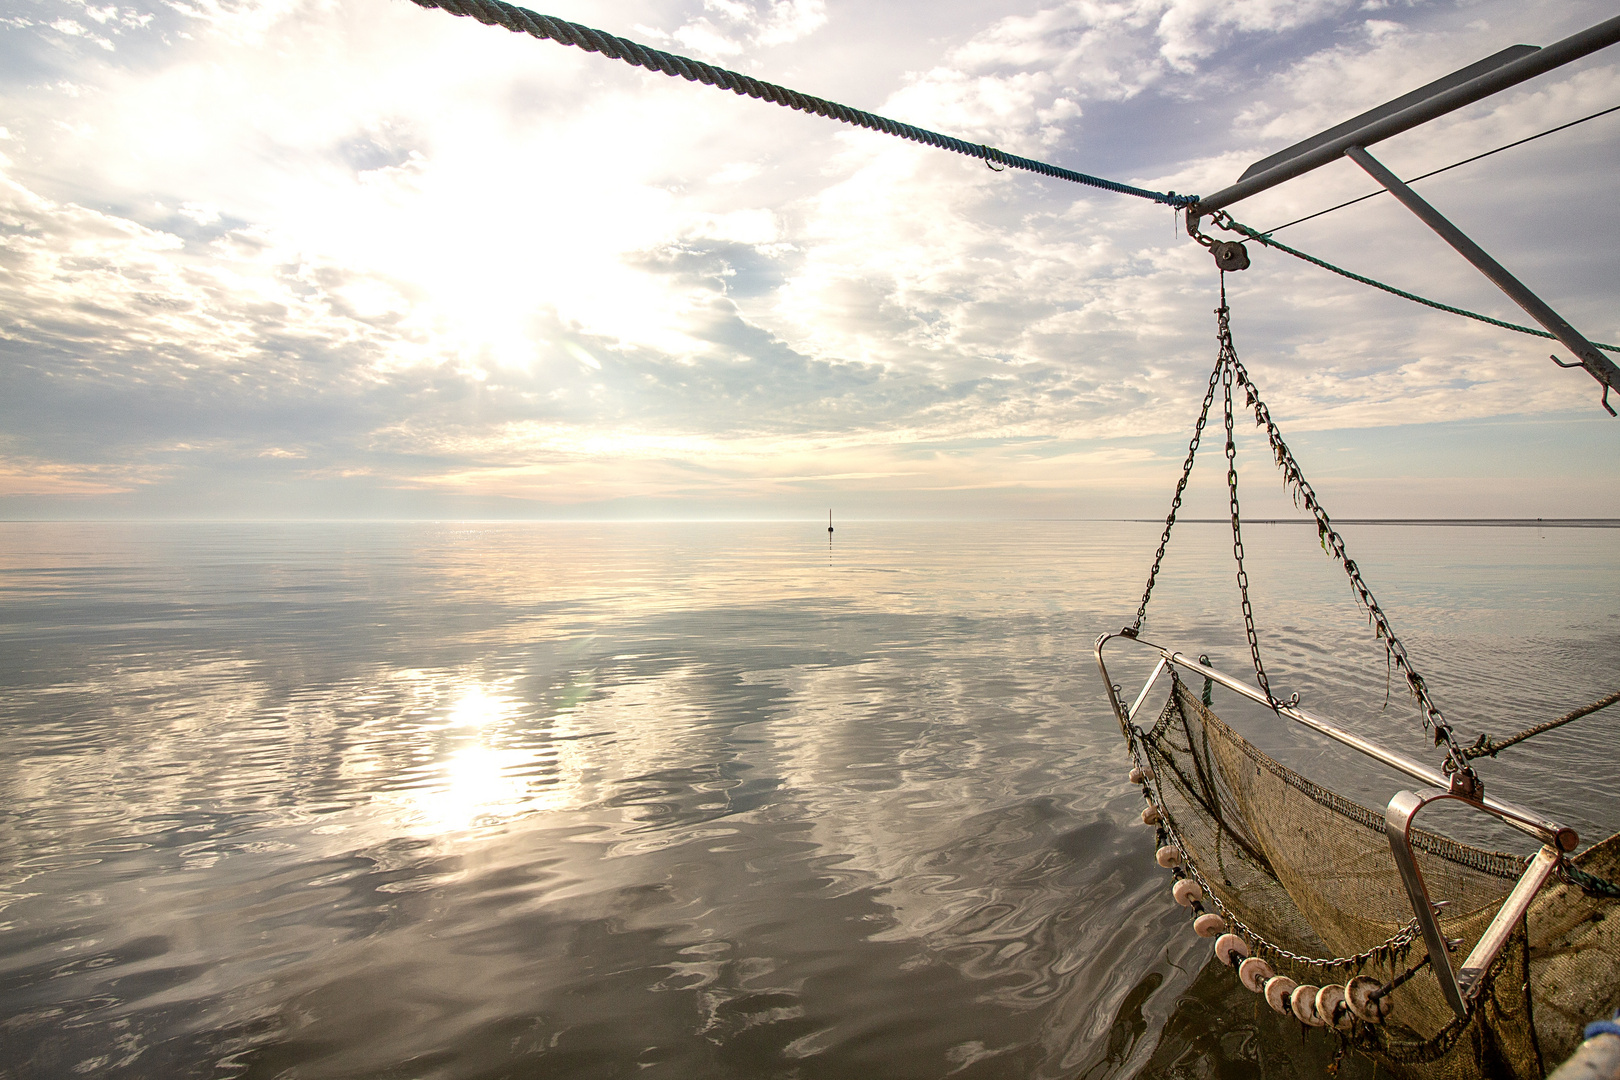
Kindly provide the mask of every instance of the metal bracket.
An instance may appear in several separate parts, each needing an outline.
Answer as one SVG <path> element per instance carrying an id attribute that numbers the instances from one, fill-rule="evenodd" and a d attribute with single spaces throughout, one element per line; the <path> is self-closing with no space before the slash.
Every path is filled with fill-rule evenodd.
<path id="1" fill-rule="evenodd" d="M 1535 896 L 1562 861 L 1562 854 L 1552 846 L 1544 844 L 1499 909 L 1490 924 L 1458 971 L 1453 969 L 1449 955 L 1451 945 L 1438 924 L 1437 913 L 1448 901 L 1432 901 L 1414 855 L 1410 835 L 1414 815 L 1428 804 L 1444 800 L 1455 800 L 1487 813 L 1493 812 L 1482 804 L 1440 788 L 1424 788 L 1416 792 L 1400 790 L 1390 801 L 1386 809 L 1386 830 L 1392 852 L 1444 997 L 1459 1018 L 1465 1018 L 1486 974 Z"/>

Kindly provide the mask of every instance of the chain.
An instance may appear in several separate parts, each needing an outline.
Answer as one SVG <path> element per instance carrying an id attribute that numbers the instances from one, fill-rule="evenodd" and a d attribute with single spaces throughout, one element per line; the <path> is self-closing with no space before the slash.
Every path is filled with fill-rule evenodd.
<path id="1" fill-rule="evenodd" d="M 1246 633 L 1259 685 L 1274 709 L 1279 705 L 1271 693 L 1259 648 L 1245 568 L 1235 462 L 1233 383 L 1242 386 L 1258 426 L 1265 429 L 1269 445 L 1298 506 L 1302 505 L 1314 515 L 1322 548 L 1341 562 L 1361 606 L 1365 609 L 1394 667 L 1401 672 L 1421 711 L 1425 731 L 1432 733 L 1435 747 L 1446 748 L 1442 768 L 1454 792 L 1470 799 L 1483 798 L 1484 785 L 1469 763 L 1469 755 L 1457 741 L 1453 729 L 1430 697 L 1425 679 L 1413 667 L 1404 645 L 1396 636 L 1387 617 L 1363 579 L 1357 566 L 1281 435 L 1234 348 L 1222 272 L 1218 320 L 1219 351 L 1141 601 L 1134 622 L 1122 632 L 1133 638 L 1139 633 L 1186 488 L 1218 383 L 1223 391 L 1229 497 L 1237 573 Z"/>
<path id="2" fill-rule="evenodd" d="M 1208 384 L 1183 467 L 1136 616 L 1132 624 L 1123 631 L 1126 636 L 1135 637 L 1141 629 L 1154 586 L 1188 482 L 1213 400 L 1216 387 L 1228 359 L 1223 351 L 1210 375 Z"/>
<path id="3" fill-rule="evenodd" d="M 1274 710 L 1279 706 L 1269 688 L 1269 681 L 1263 666 L 1249 593 L 1249 585 L 1244 562 L 1244 549 L 1241 531 L 1241 514 L 1238 493 L 1238 479 L 1235 462 L 1234 417 L 1232 389 L 1237 359 L 1229 328 L 1229 311 L 1225 296 L 1223 271 L 1221 287 L 1221 307 L 1217 309 L 1224 404 L 1225 450 L 1228 466 L 1227 477 L 1234 553 L 1244 624 L 1259 687 Z"/>
<path id="4" fill-rule="evenodd" d="M 1298 506 L 1302 504 L 1315 518 L 1322 547 L 1341 562 L 1356 596 L 1375 627 L 1377 639 L 1384 641 L 1387 655 L 1405 678 L 1410 692 L 1420 705 L 1425 731 L 1432 731 L 1435 747 L 1445 746 L 1446 756 L 1442 767 L 1456 793 L 1475 800 L 1483 797 L 1483 783 L 1470 766 L 1467 753 L 1457 741 L 1452 728 L 1430 697 L 1424 678 L 1414 669 L 1404 646 L 1396 636 L 1384 612 L 1363 579 L 1355 561 L 1349 557 L 1342 536 L 1333 528 L 1331 521 L 1281 435 L 1232 344 L 1225 308 L 1224 293 L 1220 326 L 1222 357 L 1228 357 L 1236 382 L 1244 388 L 1248 406 L 1252 408 L 1257 425 L 1265 429 L 1271 449 Z M 1233 480 L 1234 532 L 1237 528 L 1235 486 Z M 1251 646 L 1255 643 L 1250 623 Z M 1260 659 L 1256 650 L 1257 672 Z"/>

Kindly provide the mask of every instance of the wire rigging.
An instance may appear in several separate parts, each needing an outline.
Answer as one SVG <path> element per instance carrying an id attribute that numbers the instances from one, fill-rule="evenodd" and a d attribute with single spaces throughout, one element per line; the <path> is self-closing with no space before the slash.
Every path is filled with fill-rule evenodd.
<path id="1" fill-rule="evenodd" d="M 1601 117 L 1620 110 L 1620 104 L 1507 144 L 1417 176 L 1402 182 L 1411 184 L 1507 150 Z M 1313 219 L 1386 193 L 1386 189 L 1381 188 L 1358 197 L 1265 231 L 1263 235 L 1270 236 L 1281 230 Z"/>
<path id="2" fill-rule="evenodd" d="M 471 17 L 482 23 L 577 47 L 656 72 L 729 90 L 735 93 L 983 160 L 990 167 L 1014 168 L 1180 208 L 1197 202 L 1197 196 L 1155 191 L 1113 181 L 1007 153 L 987 145 L 972 143 L 809 95 L 696 60 L 652 48 L 586 26 L 542 14 L 499 0 L 412 0 L 423 8 L 438 8 L 454 15 Z"/>
<path id="3" fill-rule="evenodd" d="M 1546 339 L 1554 339 L 1554 335 L 1544 330 L 1509 322 L 1436 301 L 1356 273 L 1294 248 L 1235 220 L 1223 211 L 1218 211 L 1212 217 L 1216 224 L 1225 229 L 1239 233 L 1267 247 L 1273 248 L 1351 280 L 1435 309 L 1501 328 Z M 1594 341 L 1592 345 L 1609 352 L 1620 353 L 1620 346 Z"/>

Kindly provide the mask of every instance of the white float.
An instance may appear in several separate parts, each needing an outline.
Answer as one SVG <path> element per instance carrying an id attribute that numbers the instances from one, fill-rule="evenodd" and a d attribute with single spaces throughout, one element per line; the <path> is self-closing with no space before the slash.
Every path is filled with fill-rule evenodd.
<path id="1" fill-rule="evenodd" d="M 1296 1019 L 1310 1027 L 1324 1027 L 1326 1022 L 1317 1015 L 1315 1004 L 1317 995 L 1320 988 L 1313 985 L 1299 985 L 1290 994 L 1290 1009 Z"/>
<path id="2" fill-rule="evenodd" d="M 1276 1012 L 1283 1015 L 1291 1015 L 1290 996 L 1297 986 L 1297 982 L 1286 976 L 1277 975 L 1267 980 L 1263 988 L 1266 1003 Z"/>
<path id="3" fill-rule="evenodd" d="M 1346 1004 L 1345 986 L 1338 984 L 1321 987 L 1317 994 L 1315 1002 L 1315 1010 L 1319 1018 L 1326 1024 L 1343 1031 L 1349 1031 L 1353 1025 L 1353 1016 Z"/>
<path id="4" fill-rule="evenodd" d="M 1214 948 L 1215 955 L 1222 964 L 1229 966 L 1233 965 L 1233 957 L 1245 958 L 1249 956 L 1250 950 L 1246 941 L 1237 935 L 1229 933 L 1224 933 L 1216 940 Z"/>
<path id="5" fill-rule="evenodd" d="M 1264 959 L 1251 956 L 1242 961 L 1238 969 L 1238 977 L 1243 986 L 1251 992 L 1261 993 L 1268 981 L 1275 977 L 1275 973 Z"/>
<path id="6" fill-rule="evenodd" d="M 1365 1023 L 1372 1024 L 1380 1023 L 1392 1011 L 1392 1003 L 1388 995 L 1374 996 L 1381 988 L 1380 980 L 1367 976 L 1358 976 L 1350 981 L 1345 988 L 1346 1002 L 1352 1014 Z"/>

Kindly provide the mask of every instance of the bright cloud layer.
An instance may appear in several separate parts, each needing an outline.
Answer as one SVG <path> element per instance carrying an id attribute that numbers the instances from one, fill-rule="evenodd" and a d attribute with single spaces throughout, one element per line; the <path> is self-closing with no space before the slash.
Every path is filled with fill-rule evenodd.
<path id="1" fill-rule="evenodd" d="M 5 374 L 0 499 L 8 514 L 800 514 L 837 500 L 869 513 L 1158 513 L 1212 357 L 1215 272 L 1162 206 L 1008 172 L 394 1 L 119 4 L 28 0 L 0 24 L 0 368 Z M 556 7 L 551 12 L 955 134 L 1151 187 L 1209 191 L 1277 147 L 1517 40 L 1543 43 L 1605 17 L 1600 4 L 1379 4 L 1139 0 L 873 12 L 811 0 Z M 1613 431 L 1596 422 L 1592 381 L 1551 368 L 1545 344 L 1430 312 L 1263 252 L 1231 282 L 1239 347 L 1289 429 L 1336 447 L 1322 466 L 1367 513 L 1614 515 Z M 1615 120 L 1603 119 L 1428 183 L 1425 190 L 1593 338 L 1615 340 L 1616 250 L 1605 199 L 1616 162 Z M 1620 102 L 1620 64 L 1602 54 L 1384 145 L 1379 154 L 1407 176 Z M 1298 245 L 1397 284 L 1520 322 L 1521 315 L 1386 197 L 1290 231 Z M 1269 227 L 1371 187 L 1343 162 L 1240 209 L 1249 223 Z M 1570 433 L 1569 452 L 1477 453 L 1502 423 Z M 1357 434 L 1395 427 L 1426 450 L 1401 458 Z"/>

